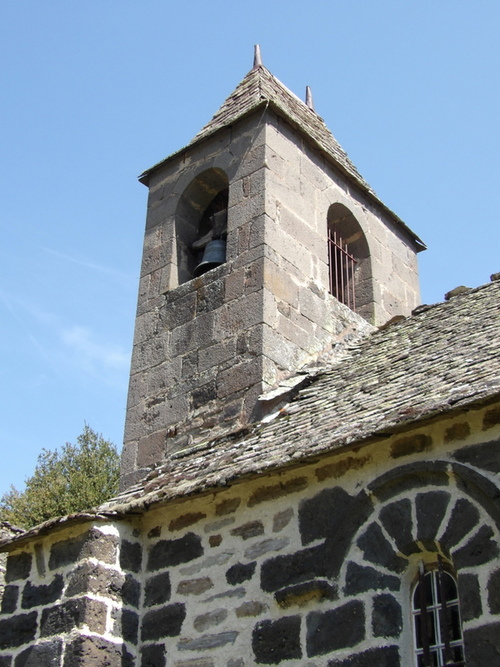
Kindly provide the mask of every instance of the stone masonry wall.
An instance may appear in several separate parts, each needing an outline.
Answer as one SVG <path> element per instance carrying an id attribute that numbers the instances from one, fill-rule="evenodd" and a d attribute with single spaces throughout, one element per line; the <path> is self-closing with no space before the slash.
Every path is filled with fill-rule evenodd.
<path id="1" fill-rule="evenodd" d="M 9 556 L 0 621 L 0 666 L 13 667 L 36 664 L 57 667 L 90 664 L 138 667 L 245 667 L 256 664 L 319 667 L 402 667 L 413 663 L 410 598 L 419 562 L 434 563 L 439 553 L 457 574 L 468 667 L 496 664 L 500 658 L 500 601 L 499 597 L 500 513 L 498 498 L 500 407 L 489 406 L 352 450 L 345 450 L 281 474 L 264 476 L 214 493 L 149 511 L 133 528 L 122 524 L 75 528 L 32 543 Z"/>

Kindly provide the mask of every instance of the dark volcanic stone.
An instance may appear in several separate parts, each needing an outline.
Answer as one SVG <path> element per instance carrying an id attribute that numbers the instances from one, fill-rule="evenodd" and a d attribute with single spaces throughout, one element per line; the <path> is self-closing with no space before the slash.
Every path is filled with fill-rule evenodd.
<path id="1" fill-rule="evenodd" d="M 203 548 L 201 544 L 201 538 L 193 533 L 188 533 L 180 539 L 172 540 L 162 540 L 153 545 L 150 551 L 147 566 L 148 571 L 153 571 L 177 565 L 188 562 L 203 555 Z"/>
<path id="2" fill-rule="evenodd" d="M 458 587 L 460 594 L 460 605 L 462 622 L 465 622 L 479 617 L 482 613 L 482 605 L 480 588 L 477 575 L 472 574 L 458 574 Z M 497 588 L 498 594 L 500 603 L 500 588 Z M 497 612 L 500 611 L 500 606 Z M 497 585 L 500 585 L 499 581 Z"/>
<path id="3" fill-rule="evenodd" d="M 468 463 L 491 472 L 496 473 L 500 473 L 500 460 L 498 455 L 498 451 L 500 446 L 500 442 L 496 441 L 484 443 L 477 445 L 471 445 L 454 452 L 453 457 L 458 461 L 462 463 Z"/>
<path id="4" fill-rule="evenodd" d="M 389 594 L 382 594 L 375 596 L 373 601 L 372 622 L 372 627 L 374 636 L 379 637 L 398 637 L 402 628 L 402 615 L 401 606 L 393 596 Z"/>
<path id="5" fill-rule="evenodd" d="M 369 484 L 368 489 L 382 501 L 391 499 L 395 496 L 412 489 L 427 486 L 447 486 L 449 482 L 446 462 L 432 462 L 431 466 L 428 461 L 415 463 L 399 467 L 384 474 Z"/>
<path id="6" fill-rule="evenodd" d="M 363 602 L 355 600 L 345 604 L 340 607 L 323 612 L 311 612 L 307 617 L 307 656 L 323 655 L 332 651 L 354 646 L 365 638 L 365 614 Z"/>
<path id="7" fill-rule="evenodd" d="M 171 589 L 170 576 L 168 572 L 165 572 L 158 575 L 151 577 L 146 581 L 145 588 L 145 593 L 144 606 L 148 607 L 164 603 L 170 599 L 171 593 Z"/>
<path id="8" fill-rule="evenodd" d="M 110 535 L 106 535 L 97 530 L 93 529 L 76 537 L 60 541 L 54 544 L 51 549 L 49 560 L 49 567 L 51 570 L 78 562 L 78 560 L 88 557 L 94 557 L 109 564 L 115 563 L 118 540 L 115 536 Z"/>
<path id="9" fill-rule="evenodd" d="M 299 616 L 294 616 L 290 617 L 285 617 L 275 621 L 266 620 L 258 623 L 253 630 L 252 641 L 252 646 L 257 664 L 278 664 L 285 660 L 289 660 L 298 659 L 302 657 L 300 642 L 300 630 L 301 620 Z"/>
<path id="10" fill-rule="evenodd" d="M 123 540 L 120 547 L 120 565 L 123 570 L 134 572 L 136 573 L 140 571 L 142 563 L 142 549 L 140 543 L 132 542 L 125 540 Z"/>
<path id="11" fill-rule="evenodd" d="M 23 614 L 0 620 L 0 649 L 20 646 L 33 640 L 37 629 L 37 612 L 32 612 L 28 614 Z"/>
<path id="12" fill-rule="evenodd" d="M 500 570 L 496 570 L 496 571 L 492 573 L 488 582 L 488 604 L 490 609 L 492 613 L 496 614 L 500 614 Z M 466 597 L 464 601 L 465 606 L 469 603 Z M 460 593 L 462 597 L 462 588 L 460 588 Z"/>
<path id="13" fill-rule="evenodd" d="M 140 667 L 166 667 L 165 645 L 161 644 L 156 644 L 143 647 L 141 651 L 141 658 Z"/>
<path id="14" fill-rule="evenodd" d="M 483 525 L 473 537 L 461 548 L 453 554 L 455 567 L 459 570 L 463 568 L 480 565 L 488 562 L 498 557 L 498 547 L 494 539 L 493 531 L 489 526 Z"/>
<path id="15" fill-rule="evenodd" d="M 139 619 L 138 614 L 132 610 L 124 609 L 121 614 L 121 620 L 122 636 L 125 641 L 133 644 L 137 644 L 138 637 L 138 633 Z"/>
<path id="16" fill-rule="evenodd" d="M 499 640 L 500 634 L 500 623 L 494 623 L 474 629 L 466 630 L 464 636 L 466 663 L 468 667 L 492 667 L 500 664 L 500 644 Z"/>
<path id="17" fill-rule="evenodd" d="M 403 499 L 385 506 L 380 513 L 380 519 L 385 529 L 395 542 L 399 550 L 409 556 L 407 550 L 407 546 L 413 542 L 412 525 L 411 502 L 407 499 Z"/>
<path id="18" fill-rule="evenodd" d="M 139 606 L 140 596 L 141 589 L 140 584 L 132 575 L 128 574 L 125 578 L 122 588 L 122 600 L 125 605 L 129 605 L 137 608 Z"/>
<path id="19" fill-rule="evenodd" d="M 63 603 L 43 610 L 41 622 L 41 636 L 44 637 L 62 634 L 70 631 L 75 628 L 80 627 L 85 623 L 91 631 L 100 632 L 104 631 L 106 624 L 106 607 L 104 603 L 98 601 L 81 598 L 69 600 Z"/>
<path id="20" fill-rule="evenodd" d="M 12 614 L 16 610 L 19 594 L 19 587 L 14 585 L 7 585 L 4 589 L 1 604 L 1 614 Z"/>
<path id="21" fill-rule="evenodd" d="M 12 667 L 12 657 L 8 655 L 4 656 L 0 656 L 0 667 Z"/>
<path id="22" fill-rule="evenodd" d="M 442 491 L 430 491 L 430 492 L 418 494 L 415 501 L 417 522 L 417 540 L 435 540 L 438 531 L 442 521 L 450 500 L 450 493 Z"/>
<path id="23" fill-rule="evenodd" d="M 372 504 L 364 493 L 354 497 L 350 495 L 341 488 L 336 487 L 332 489 L 325 489 L 312 498 L 301 502 L 299 510 L 299 524 L 302 542 L 305 545 L 317 539 L 328 537 L 336 537 L 339 532 L 344 533 L 347 529 L 350 535 L 360 526 L 369 515 L 372 510 Z"/>
<path id="24" fill-rule="evenodd" d="M 295 605 L 301 606 L 312 601 L 333 600 L 338 599 L 338 594 L 337 587 L 326 581 L 318 579 L 279 590 L 275 594 L 275 598 L 281 608 L 286 608 Z"/>
<path id="25" fill-rule="evenodd" d="M 232 566 L 227 570 L 226 575 L 226 579 L 230 585 L 236 585 L 248 580 L 252 578 L 256 568 L 256 562 L 250 562 L 252 563 L 244 564 L 238 563 Z"/>
<path id="26" fill-rule="evenodd" d="M 479 521 L 479 513 L 477 509 L 471 502 L 463 498 L 458 500 L 453 508 L 451 516 L 445 531 L 440 541 L 449 549 L 459 542 Z"/>
<path id="27" fill-rule="evenodd" d="M 395 554 L 392 546 L 385 537 L 379 525 L 375 523 L 371 523 L 362 535 L 357 539 L 357 544 L 363 552 L 365 559 L 377 565 L 381 565 L 393 571 L 400 572 L 404 571 L 407 566 L 407 561 Z"/>
<path id="28" fill-rule="evenodd" d="M 56 601 L 61 595 L 64 583 L 62 575 L 57 575 L 49 585 L 34 586 L 28 581 L 23 591 L 22 600 L 22 608 L 27 609 L 37 606 L 46 605 Z"/>
<path id="29" fill-rule="evenodd" d="M 94 636 L 79 636 L 70 643 L 66 648 L 63 667 L 86 667 L 90 666 L 109 667 L 134 667 L 135 662 L 132 656 L 128 653 L 124 647 Z"/>
<path id="30" fill-rule="evenodd" d="M 143 618 L 141 632 L 141 637 L 142 641 L 152 641 L 167 637 L 179 636 L 186 613 L 184 604 L 176 603 L 154 610 L 148 611 Z"/>
<path id="31" fill-rule="evenodd" d="M 390 646 L 388 647 L 376 648 L 368 650 L 356 655 L 352 655 L 345 659 L 329 661 L 327 667 L 400 667 L 401 664 L 399 654 L 399 650 L 397 646 Z"/>
<path id="32" fill-rule="evenodd" d="M 18 655 L 15 660 L 14 667 L 59 667 L 63 644 L 61 639 L 57 639 L 30 647 Z"/>
<path id="33" fill-rule="evenodd" d="M 350 562 L 347 567 L 346 580 L 344 591 L 346 595 L 356 595 L 362 592 L 373 590 L 389 590 L 396 591 L 400 589 L 401 582 L 399 577 L 385 574 L 378 571 L 370 567 L 361 566 L 354 562 Z"/>
<path id="34" fill-rule="evenodd" d="M 30 554 L 24 553 L 14 555 L 8 555 L 5 576 L 5 581 L 8 583 L 12 581 L 27 579 L 30 573 L 32 558 Z"/>
<path id="35" fill-rule="evenodd" d="M 261 585 L 263 590 L 267 592 L 273 592 L 279 589 L 314 579 L 318 577 L 330 578 L 331 572 L 331 564 L 325 553 L 325 548 L 323 545 L 302 550 L 293 554 L 275 557 L 264 562 L 261 569 Z"/>

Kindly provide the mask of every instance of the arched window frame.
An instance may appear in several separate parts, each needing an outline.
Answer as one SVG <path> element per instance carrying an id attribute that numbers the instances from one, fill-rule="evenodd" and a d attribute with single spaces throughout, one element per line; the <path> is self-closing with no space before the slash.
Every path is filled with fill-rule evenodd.
<path id="1" fill-rule="evenodd" d="M 460 615 L 460 607 L 457 582 L 455 577 L 444 565 L 442 560 L 439 556 L 437 563 L 425 566 L 421 562 L 418 579 L 412 591 L 411 601 L 412 611 L 415 667 L 462 667 L 466 665 L 465 660 L 463 634 Z"/>

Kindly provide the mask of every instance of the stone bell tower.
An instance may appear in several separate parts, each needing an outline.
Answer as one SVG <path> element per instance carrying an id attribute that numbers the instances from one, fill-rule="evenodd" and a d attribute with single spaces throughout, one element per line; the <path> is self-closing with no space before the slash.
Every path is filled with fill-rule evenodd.
<path id="1" fill-rule="evenodd" d="M 407 315 L 419 302 L 416 253 L 425 247 L 415 234 L 376 197 L 313 108 L 310 93 L 305 104 L 294 95 L 262 65 L 257 46 L 253 68 L 191 143 L 142 174 L 139 180 L 150 188 L 127 409 L 121 486 L 130 485 L 171 454 L 241 428 L 263 416 L 261 396 L 300 370 L 324 357 L 344 339 L 398 315 Z"/>

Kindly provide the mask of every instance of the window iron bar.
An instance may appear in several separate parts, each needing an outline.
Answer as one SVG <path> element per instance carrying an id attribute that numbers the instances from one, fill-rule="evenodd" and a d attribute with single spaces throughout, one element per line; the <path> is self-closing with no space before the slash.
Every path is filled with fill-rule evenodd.
<path id="1" fill-rule="evenodd" d="M 329 228 L 328 232 L 328 236 L 330 275 L 330 292 L 341 302 L 353 310 L 355 310 L 356 304 L 355 300 L 354 277 L 356 262 L 354 256 L 350 253 L 347 245 L 336 231 Z"/>
<path id="2" fill-rule="evenodd" d="M 443 567 L 441 555 L 438 555 L 438 568 L 437 573 L 438 583 L 441 601 L 441 627 L 444 630 L 443 635 L 445 664 L 448 665 L 453 662 L 453 658 L 449 638 L 449 616 L 443 578 Z"/>

